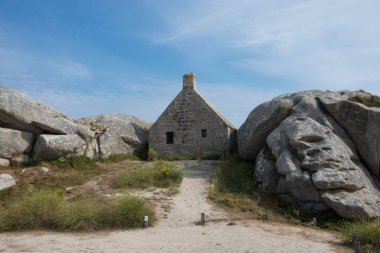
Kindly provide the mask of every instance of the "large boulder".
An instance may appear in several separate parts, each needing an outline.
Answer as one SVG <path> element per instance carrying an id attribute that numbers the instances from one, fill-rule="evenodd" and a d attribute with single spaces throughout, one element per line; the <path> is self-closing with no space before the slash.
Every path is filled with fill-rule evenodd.
<path id="1" fill-rule="evenodd" d="M 32 124 L 32 121 L 38 121 L 45 118 L 60 118 L 58 117 L 68 118 L 64 115 L 56 111 L 47 105 L 36 101 L 22 92 L 8 88 L 4 87 L 0 87 L 0 126 L 8 128 L 40 134 L 44 132 L 42 129 Z"/>
<path id="2" fill-rule="evenodd" d="M 15 156 L 21 155 L 27 153 L 31 152 L 33 145 L 33 138 L 34 138 L 32 133 L 15 130 L 3 128 L 0 127 L 0 158 L 4 158 L 9 159 Z"/>
<path id="3" fill-rule="evenodd" d="M 82 138 L 75 134 L 69 134 L 67 135 L 40 135 L 37 140 L 34 149 L 34 158 L 33 156 L 34 161 L 57 159 L 61 157 L 65 157 L 79 155 L 85 155 L 87 144 Z"/>
<path id="4" fill-rule="evenodd" d="M 98 138 L 99 152 L 99 156 L 103 158 L 107 157 L 113 154 L 139 154 L 146 151 L 148 140 L 148 134 L 147 132 L 150 126 L 148 122 L 143 121 L 134 116 L 118 114 L 103 114 L 105 115 L 100 115 L 77 120 L 83 124 L 89 124 L 93 126 L 97 125 L 103 125 L 105 129 Z"/>
<path id="5" fill-rule="evenodd" d="M 244 159 L 256 159 L 256 165 L 261 165 L 256 167 L 256 174 L 265 186 L 266 191 L 280 194 L 289 197 L 302 208 L 310 208 L 316 211 L 331 209 L 343 217 L 350 218 L 367 218 L 380 217 L 380 192 L 374 175 L 378 175 L 378 162 L 377 157 L 380 150 L 377 146 L 380 132 L 376 125 L 379 121 L 376 114 L 380 109 L 376 108 L 369 108 L 356 100 L 358 96 L 363 100 L 369 98 L 374 100 L 368 93 L 360 92 L 325 92 L 314 90 L 281 96 L 272 100 L 270 104 L 280 104 L 284 101 L 290 101 L 291 108 L 287 108 L 288 114 L 281 113 L 276 116 L 273 110 L 268 110 L 266 118 L 279 117 L 270 121 L 277 124 L 268 123 L 261 132 L 256 128 L 259 123 L 251 121 L 263 119 L 262 110 L 254 109 L 237 134 L 244 137 L 239 139 L 243 144 L 239 143 L 239 152 Z M 263 158 L 263 146 L 267 145 L 273 157 L 268 161 Z M 368 156 L 364 157 L 361 150 L 366 151 Z M 359 131 L 362 137 L 361 141 L 357 136 Z M 360 112 L 365 115 L 353 117 Z M 262 149 L 261 153 L 256 152 L 258 148 Z M 268 103 L 264 103 L 261 107 L 266 107 Z M 372 161 L 372 168 L 368 161 Z M 253 132 L 258 130 L 259 134 Z M 252 143 L 258 146 L 253 147 Z M 262 143 L 264 138 L 266 143 Z"/>
<path id="6" fill-rule="evenodd" d="M 0 191 L 3 190 L 4 190 L 11 187 L 11 186 L 16 185 L 16 181 L 15 180 L 11 175 L 7 174 L 0 174 Z"/>
<path id="7" fill-rule="evenodd" d="M 255 159 L 259 152 L 265 145 L 266 137 L 280 124 L 282 120 L 288 116 L 293 105 L 293 103 L 291 100 L 279 98 L 262 104 L 255 108 L 250 114 L 247 119 L 240 128 L 238 132 L 238 148 L 240 155 L 246 159 Z"/>
<path id="8" fill-rule="evenodd" d="M 93 140 L 95 136 L 95 133 L 93 132 L 87 127 L 83 125 L 74 123 L 74 122 L 66 118 L 60 117 L 56 117 L 58 118 L 42 118 L 38 120 L 32 121 L 32 124 L 47 132 L 51 134 L 63 135 L 70 134 L 77 134 L 83 139 L 87 141 Z"/>
<path id="9" fill-rule="evenodd" d="M 4 87 L 0 87 L 0 127 L 29 132 L 33 133 L 37 135 L 44 134 L 55 134 L 59 135 L 70 134 L 77 134 L 87 141 L 88 141 L 94 138 L 94 133 L 84 126 L 76 123 L 65 115 L 54 110 L 54 109 L 47 105 L 37 101 L 23 93 L 19 91 Z"/>

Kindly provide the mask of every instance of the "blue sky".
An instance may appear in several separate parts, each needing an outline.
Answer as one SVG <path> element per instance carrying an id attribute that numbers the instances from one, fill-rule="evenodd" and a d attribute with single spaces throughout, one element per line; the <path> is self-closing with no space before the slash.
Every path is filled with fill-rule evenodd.
<path id="1" fill-rule="evenodd" d="M 192 71 L 198 75 L 198 91 L 210 99 L 238 128 L 255 106 L 280 94 L 308 89 L 337 90 L 348 89 L 353 90 L 362 89 L 380 95 L 380 2 L 376 0 L 313 0 L 309 1 L 277 0 L 208 0 L 183 1 L 179 0 L 136 0 L 114 1 L 65 0 L 28 1 L 0 0 L 0 84 L 22 90 L 37 99 L 48 104 L 74 118 L 112 112 L 134 115 L 153 122 L 182 88 L 182 74 Z"/>

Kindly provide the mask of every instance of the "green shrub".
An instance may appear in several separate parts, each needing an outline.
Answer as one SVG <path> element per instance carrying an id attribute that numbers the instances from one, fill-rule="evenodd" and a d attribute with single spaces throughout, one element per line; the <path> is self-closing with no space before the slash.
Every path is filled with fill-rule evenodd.
<path id="1" fill-rule="evenodd" d="M 100 225 L 99 222 L 101 213 L 98 206 L 94 203 L 90 201 L 86 200 L 78 200 L 73 202 L 68 203 L 64 204 L 59 212 L 58 223 L 58 228 L 65 230 L 95 230 Z"/>
<path id="2" fill-rule="evenodd" d="M 220 192 L 247 193 L 252 193 L 255 187 L 254 169 L 253 165 L 241 159 L 236 155 L 224 159 L 214 172 L 212 179 L 212 183 L 215 191 Z"/>
<path id="3" fill-rule="evenodd" d="M 144 226 L 144 216 L 149 216 L 149 225 L 152 225 L 155 219 L 154 212 L 152 208 L 147 201 L 142 198 L 134 196 L 126 196 L 117 200 L 109 214 L 108 221 L 113 227 L 128 228 L 135 228 Z"/>
<path id="4" fill-rule="evenodd" d="M 366 244 L 373 245 L 379 247 L 380 245 L 380 220 L 370 221 L 372 220 L 359 220 L 357 221 L 346 221 L 341 223 L 339 231 L 341 232 L 347 242 L 351 241 L 352 236 L 355 232 L 358 239 L 361 243 L 362 245 Z"/>

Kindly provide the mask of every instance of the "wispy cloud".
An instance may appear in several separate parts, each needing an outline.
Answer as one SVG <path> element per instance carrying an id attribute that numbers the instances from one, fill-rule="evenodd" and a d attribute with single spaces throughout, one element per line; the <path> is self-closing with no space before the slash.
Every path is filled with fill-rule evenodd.
<path id="1" fill-rule="evenodd" d="M 17 87 L 32 86 L 36 88 L 41 87 L 58 86 L 65 86 L 68 80 L 74 80 L 81 81 L 90 79 L 92 76 L 91 70 L 87 66 L 68 57 L 59 57 L 33 53 L 24 49 L 14 48 L 0 48 L 0 83 Z"/>
<path id="2" fill-rule="evenodd" d="M 344 88 L 355 89 L 372 87 L 380 82 L 380 33 L 380 21 L 377 11 L 380 7 L 380 2 L 373 0 L 362 1 L 352 0 L 339 0 L 335 1 L 321 0 L 300 2 L 287 0 L 288 1 L 206 1 L 192 2 L 187 4 L 181 3 L 175 13 L 163 11 L 163 19 L 166 20 L 167 30 L 158 35 L 154 42 L 165 43 L 186 50 L 191 49 L 192 57 L 197 58 L 195 47 L 203 47 L 207 41 L 212 41 L 214 47 L 204 51 L 198 50 L 202 54 L 212 54 L 216 55 L 228 52 L 234 52 L 239 57 L 233 56 L 226 59 L 232 67 L 238 67 L 267 75 L 284 77 L 297 84 L 302 84 L 301 88 L 333 88 L 340 89 Z"/>

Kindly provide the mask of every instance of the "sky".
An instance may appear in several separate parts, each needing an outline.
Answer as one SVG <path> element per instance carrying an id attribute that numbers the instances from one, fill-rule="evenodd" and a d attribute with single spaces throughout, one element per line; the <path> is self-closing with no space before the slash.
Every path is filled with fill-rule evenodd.
<path id="1" fill-rule="evenodd" d="M 333 90 L 355 90 L 362 89 L 380 96 L 380 0 L 307 0 L 303 1 L 287 0 L 163 0 L 64 0 L 27 1 L 0 0 L 0 85 L 22 90 L 34 98 L 49 105 L 73 118 L 78 118 L 106 113 L 120 113 L 133 115 L 148 121 L 155 121 L 182 88 L 182 74 L 192 71 L 197 75 L 198 91 L 207 98 L 238 128 L 256 106 L 281 94 L 310 89 Z"/>

